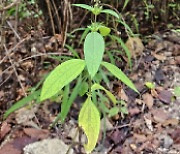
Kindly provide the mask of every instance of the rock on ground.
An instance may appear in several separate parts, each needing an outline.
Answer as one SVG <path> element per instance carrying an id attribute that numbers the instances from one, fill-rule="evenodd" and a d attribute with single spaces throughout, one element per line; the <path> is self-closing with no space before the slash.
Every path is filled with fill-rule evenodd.
<path id="1" fill-rule="evenodd" d="M 67 150 L 68 152 L 69 146 L 67 145 L 62 141 L 58 139 L 45 139 L 45 140 L 33 143 L 26 146 L 23 150 L 24 150 L 24 154 L 66 154 Z M 69 154 L 73 154 L 73 150 L 71 149 L 70 148 Z"/>

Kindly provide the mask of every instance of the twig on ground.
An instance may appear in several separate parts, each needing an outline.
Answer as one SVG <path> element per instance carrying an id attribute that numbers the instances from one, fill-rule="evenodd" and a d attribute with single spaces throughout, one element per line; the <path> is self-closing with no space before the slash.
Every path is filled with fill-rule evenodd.
<path id="1" fill-rule="evenodd" d="M 11 3 L 7 6 L 4 7 L 0 6 L 0 12 L 6 11 L 7 10 L 13 7 L 19 3 L 20 3 L 21 0 L 15 0 L 15 1 Z M 2 7 L 2 8 L 1 9 L 1 7 Z"/>
<path id="2" fill-rule="evenodd" d="M 8 54 L 9 53 L 7 48 L 5 44 L 4 46 L 5 52 L 6 52 L 8 56 L 8 58 L 13 68 L 14 72 L 21 87 L 25 96 L 27 96 L 26 92 L 22 83 L 19 78 L 15 65 L 13 63 L 11 58 Z"/>

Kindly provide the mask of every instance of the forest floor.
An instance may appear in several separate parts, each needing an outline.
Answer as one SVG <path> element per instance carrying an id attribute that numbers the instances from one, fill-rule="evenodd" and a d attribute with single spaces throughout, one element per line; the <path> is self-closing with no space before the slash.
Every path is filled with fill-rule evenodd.
<path id="1" fill-rule="evenodd" d="M 123 70 L 133 82 L 141 94 L 139 95 L 123 85 L 120 81 L 113 79 L 110 84 L 111 90 L 117 97 L 126 102 L 129 114 L 125 115 L 119 114 L 110 118 L 107 117 L 102 119 L 102 125 L 97 147 L 92 154 L 114 154 L 118 153 L 127 154 L 150 154 L 180 154 L 180 96 L 174 93 L 174 89 L 180 85 L 180 32 L 168 29 L 153 33 L 149 39 L 134 39 L 136 46 L 131 52 L 135 53 L 132 60 L 133 67 L 131 72 L 126 65 Z M 80 154 L 85 153 L 83 147 L 84 136 L 77 126 L 77 118 L 80 107 L 83 102 L 82 98 L 76 99 L 64 124 L 58 124 L 50 129 L 50 125 L 60 111 L 60 104 L 56 102 L 45 101 L 43 104 L 35 104 L 24 107 L 11 114 L 6 120 L 3 120 L 3 115 L 7 109 L 11 107 L 15 102 L 27 95 L 29 89 L 35 86 L 42 78 L 47 73 L 60 63 L 54 58 L 53 60 L 50 56 L 55 55 L 56 57 L 60 56 L 62 51 L 59 44 L 59 49 L 55 51 L 54 41 L 58 41 L 59 35 L 52 37 L 48 36 L 43 30 L 32 30 L 28 33 L 24 30 L 24 26 L 20 24 L 16 33 L 10 26 L 5 33 L 7 41 L 4 51 L 0 56 L 0 143 L 0 154 L 22 154 L 24 150 L 24 154 L 64 154 L 68 151 L 70 153 Z M 150 89 L 144 84 L 147 82 L 155 83 L 155 87 Z M 8 25 L 13 25 L 13 21 L 10 21 Z M 64 56 L 69 54 L 66 49 Z M 143 46 L 138 42 L 142 40 Z M 104 127 L 104 120 L 106 123 L 106 127 Z M 118 61 L 116 66 L 120 65 Z"/>

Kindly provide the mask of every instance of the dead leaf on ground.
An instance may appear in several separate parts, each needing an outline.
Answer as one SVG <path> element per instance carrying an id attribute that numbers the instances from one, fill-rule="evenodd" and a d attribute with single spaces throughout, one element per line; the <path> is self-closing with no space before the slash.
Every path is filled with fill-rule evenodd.
<path id="1" fill-rule="evenodd" d="M 24 128 L 23 131 L 24 131 L 26 135 L 30 136 L 31 138 L 44 139 L 48 137 L 50 133 L 49 130 L 45 129 L 41 129 L 29 128 Z"/>
<path id="2" fill-rule="evenodd" d="M 157 54 L 153 52 L 151 53 L 157 60 L 164 61 L 168 58 L 164 55 L 162 54 Z"/>
<path id="3" fill-rule="evenodd" d="M 180 128 L 179 128 L 175 130 L 170 134 L 175 144 L 180 144 Z"/>
<path id="4" fill-rule="evenodd" d="M 29 109 L 25 107 L 23 108 L 22 108 L 17 111 L 16 110 L 16 114 L 15 118 L 18 124 L 25 124 L 31 120 L 35 117 L 35 112 L 38 110 L 34 108 L 33 109 Z"/>
<path id="5" fill-rule="evenodd" d="M 166 120 L 163 124 L 163 126 L 167 126 L 170 125 L 174 126 L 178 126 L 179 122 L 179 120 L 175 118 L 173 118 Z"/>
<path id="6" fill-rule="evenodd" d="M 144 46 L 140 38 L 138 37 L 129 37 L 126 43 L 127 48 L 128 48 L 131 53 L 132 57 L 135 58 L 138 56 L 142 55 L 144 48 Z"/>
<path id="7" fill-rule="evenodd" d="M 153 120 L 154 118 L 155 122 L 163 124 L 169 117 L 168 113 L 167 113 L 162 109 L 153 109 L 155 110 L 151 110 L 152 116 L 153 114 Z"/>
<path id="8" fill-rule="evenodd" d="M 142 97 L 145 103 L 149 109 L 151 109 L 154 103 L 154 100 L 151 94 L 147 93 L 142 96 Z"/>
<path id="9" fill-rule="evenodd" d="M 148 139 L 147 138 L 144 134 L 140 134 L 134 133 L 133 136 L 137 141 L 138 142 L 144 142 Z"/>
<path id="10" fill-rule="evenodd" d="M 110 135 L 110 139 L 116 144 L 120 143 L 125 140 L 125 134 L 121 131 L 117 129 L 112 133 Z"/>
<path id="11" fill-rule="evenodd" d="M 122 88 L 118 93 L 118 96 L 123 100 L 127 102 L 128 101 L 128 97 Z"/>
<path id="12" fill-rule="evenodd" d="M 133 116 L 140 113 L 141 112 L 139 108 L 137 107 L 132 107 L 134 108 L 129 108 L 128 111 L 131 116 Z"/>
<path id="13" fill-rule="evenodd" d="M 9 125 L 6 121 L 4 121 L 1 126 L 0 133 L 0 140 L 2 140 L 11 129 L 10 123 Z"/>
<path id="14" fill-rule="evenodd" d="M 163 103 L 167 104 L 170 104 L 171 102 L 171 98 L 172 100 L 173 95 L 170 91 L 166 90 L 162 90 L 164 91 L 160 91 L 159 95 L 158 93 L 158 97 Z"/>
<path id="15" fill-rule="evenodd" d="M 144 118 L 146 125 L 150 131 L 153 131 L 152 119 L 150 115 L 149 114 L 145 114 L 144 117 Z"/>
<path id="16" fill-rule="evenodd" d="M 16 138 L 11 142 L 4 145 L 0 150 L 0 154 L 22 154 L 22 151 L 25 146 L 38 140 L 36 140 L 36 139 L 25 136 L 17 138 Z"/>

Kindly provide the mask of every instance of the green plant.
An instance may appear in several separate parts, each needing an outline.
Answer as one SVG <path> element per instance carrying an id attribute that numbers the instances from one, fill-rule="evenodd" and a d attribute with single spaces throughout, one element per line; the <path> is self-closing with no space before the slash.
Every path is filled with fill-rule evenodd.
<path id="1" fill-rule="evenodd" d="M 96 0 L 93 7 L 83 4 L 73 4 L 73 6 L 77 6 L 91 11 L 94 16 L 92 23 L 88 28 L 91 31 L 85 36 L 84 47 L 84 52 L 85 60 L 81 59 L 71 59 L 64 62 L 57 66 L 48 76 L 43 83 L 42 89 L 35 91 L 30 95 L 27 98 L 23 99 L 23 102 L 30 101 L 35 99 L 37 102 L 41 102 L 47 99 L 49 99 L 61 93 L 63 96 L 61 106 L 61 111 L 57 117 L 55 121 L 56 122 L 60 119 L 62 123 L 65 119 L 75 98 L 79 95 L 82 96 L 87 94 L 87 98 L 82 107 L 79 114 L 78 121 L 79 126 L 82 128 L 87 137 L 88 141 L 84 146 L 87 153 L 90 153 L 95 147 L 98 139 L 100 128 L 100 112 L 99 108 L 106 112 L 110 117 L 120 112 L 127 115 L 127 109 L 124 102 L 122 101 L 119 102 L 113 94 L 103 86 L 99 84 L 102 79 L 108 82 L 107 76 L 102 77 L 106 72 L 104 68 L 109 71 L 109 74 L 111 74 L 121 81 L 136 92 L 138 93 L 138 91 L 130 79 L 116 66 L 110 63 L 102 61 L 105 49 L 105 44 L 104 37 L 108 35 L 112 30 L 108 27 L 107 27 L 101 23 L 97 22 L 98 14 L 103 13 L 108 14 L 118 19 L 119 19 L 119 15 L 111 9 L 103 9 L 100 5 L 98 1 Z M 103 102 L 108 101 L 105 95 L 102 95 L 101 90 L 105 93 L 114 106 L 114 107 L 109 110 Z M 14 110 L 18 109 L 17 104 L 19 105 L 20 101 L 13 106 L 5 113 L 5 118 L 12 112 L 12 107 L 14 112 Z M 71 92 L 70 83 L 77 78 L 77 81 L 72 91 Z M 117 37 L 112 36 L 123 45 L 125 45 Z M 68 48 L 75 53 L 70 46 L 65 46 Z M 28 103 L 23 103 L 18 107 L 21 107 Z M 99 104 L 97 97 L 102 101 Z M 120 104 L 119 107 L 121 108 L 117 108 L 118 104 Z M 78 58 L 78 55 L 73 54 Z M 16 108 L 14 107 L 16 104 Z"/>
<path id="2" fill-rule="evenodd" d="M 22 19 L 30 17 L 30 16 L 36 18 L 40 16 L 41 14 L 42 16 L 42 13 L 39 9 L 37 12 L 36 0 L 32 0 L 26 1 L 23 0 L 22 2 L 18 4 L 18 7 L 16 7 L 16 5 L 10 8 L 7 12 L 9 16 L 15 16 L 17 12 L 19 18 L 22 20 Z M 36 10 L 28 7 L 32 7 L 32 6 L 36 8 Z M 10 3 L 12 3 L 12 0 L 10 0 Z"/>

